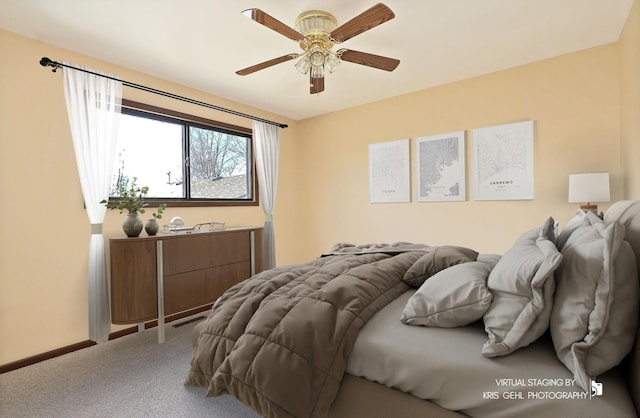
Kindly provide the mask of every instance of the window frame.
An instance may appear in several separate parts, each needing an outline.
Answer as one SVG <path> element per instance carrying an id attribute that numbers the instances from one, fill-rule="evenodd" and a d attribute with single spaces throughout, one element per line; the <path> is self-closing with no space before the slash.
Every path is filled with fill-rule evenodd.
<path id="1" fill-rule="evenodd" d="M 251 171 L 253 192 L 253 198 L 250 200 L 191 198 L 145 198 L 145 203 L 148 203 L 148 207 L 156 207 L 161 203 L 165 203 L 172 207 L 214 207 L 237 206 L 259 206 L 259 190 L 257 176 L 255 157 L 255 149 L 252 129 L 230 124 L 172 110 L 123 98 L 122 101 L 122 108 L 133 111 L 132 113 L 140 113 L 158 116 L 159 120 L 167 119 L 179 123 L 184 123 L 183 128 L 188 130 L 189 124 L 203 128 L 210 129 L 232 134 L 236 134 L 248 137 L 250 144 Z M 184 153 L 184 148 L 188 148 L 188 143 L 185 139 L 182 144 Z M 116 197 L 109 197 L 110 202 L 118 199 Z"/>

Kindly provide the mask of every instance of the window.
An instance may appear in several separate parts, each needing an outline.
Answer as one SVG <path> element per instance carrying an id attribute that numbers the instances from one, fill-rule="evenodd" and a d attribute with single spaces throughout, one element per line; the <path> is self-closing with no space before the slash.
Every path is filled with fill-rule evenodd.
<path id="1" fill-rule="evenodd" d="M 123 100 L 123 105 L 111 193 L 111 197 L 117 197 L 118 186 L 129 183 L 136 176 L 138 185 L 148 187 L 147 200 L 170 201 L 173 206 L 258 205 L 255 178 L 251 130 L 134 102 Z"/>

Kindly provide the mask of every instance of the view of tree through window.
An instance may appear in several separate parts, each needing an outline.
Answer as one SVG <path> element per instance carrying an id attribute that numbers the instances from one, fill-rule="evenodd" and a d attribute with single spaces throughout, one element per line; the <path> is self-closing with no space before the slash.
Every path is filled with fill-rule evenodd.
<path id="1" fill-rule="evenodd" d="M 202 124 L 132 109 L 124 108 L 120 125 L 115 166 L 111 191 L 111 196 L 116 198 L 119 185 L 126 185 L 136 176 L 138 185 L 150 187 L 146 198 L 154 199 L 174 200 L 241 202 L 254 200 L 254 187 L 251 139 L 249 135 L 224 130 Z"/>
<path id="2" fill-rule="evenodd" d="M 230 198 L 246 198 L 247 192 L 250 188 L 249 179 L 246 174 L 248 170 L 249 143 L 247 138 L 199 127 L 189 127 L 190 150 L 190 168 L 192 197 L 213 198 L 221 199 Z"/>

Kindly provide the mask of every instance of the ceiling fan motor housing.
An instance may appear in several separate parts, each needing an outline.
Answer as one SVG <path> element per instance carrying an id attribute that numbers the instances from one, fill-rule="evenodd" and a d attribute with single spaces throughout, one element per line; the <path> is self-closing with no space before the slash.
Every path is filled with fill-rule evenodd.
<path id="1" fill-rule="evenodd" d="M 315 34 L 323 34 L 327 35 L 337 27 L 337 20 L 333 15 L 327 12 L 315 10 L 305 12 L 298 16 L 295 25 L 296 30 L 304 35 Z"/>

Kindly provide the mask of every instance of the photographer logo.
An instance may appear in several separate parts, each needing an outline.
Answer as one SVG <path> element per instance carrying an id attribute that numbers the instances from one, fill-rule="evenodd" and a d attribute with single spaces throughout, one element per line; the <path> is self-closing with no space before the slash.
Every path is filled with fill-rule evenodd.
<path id="1" fill-rule="evenodd" d="M 592 379 L 591 382 L 591 397 L 600 396 L 604 395 L 603 394 L 603 384 Z"/>

